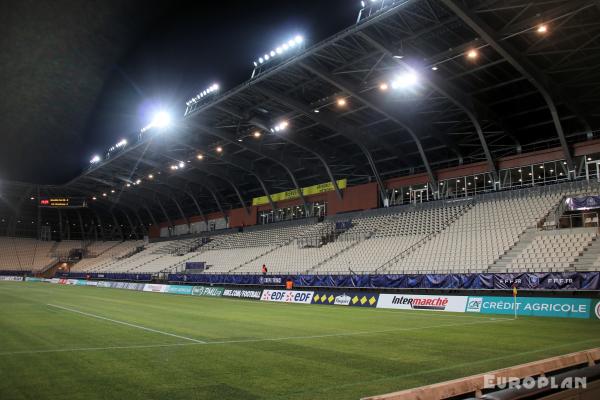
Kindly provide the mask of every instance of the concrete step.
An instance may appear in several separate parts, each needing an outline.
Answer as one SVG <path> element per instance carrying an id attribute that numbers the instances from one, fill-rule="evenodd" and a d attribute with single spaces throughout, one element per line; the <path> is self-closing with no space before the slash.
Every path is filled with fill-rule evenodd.
<path id="1" fill-rule="evenodd" d="M 488 268 L 490 272 L 504 272 L 513 259 L 519 255 L 534 239 L 538 232 L 537 228 L 531 227 L 525 230 L 521 235 L 516 243 L 501 256 Z"/>

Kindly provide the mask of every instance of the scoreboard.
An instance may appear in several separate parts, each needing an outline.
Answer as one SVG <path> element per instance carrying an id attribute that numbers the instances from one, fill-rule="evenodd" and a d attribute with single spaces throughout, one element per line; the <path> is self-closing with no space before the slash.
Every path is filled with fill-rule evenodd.
<path id="1" fill-rule="evenodd" d="M 39 207 L 46 208 L 81 208 L 87 206 L 85 198 L 80 198 L 64 196 L 62 197 L 52 197 L 40 198 L 39 203 Z"/>

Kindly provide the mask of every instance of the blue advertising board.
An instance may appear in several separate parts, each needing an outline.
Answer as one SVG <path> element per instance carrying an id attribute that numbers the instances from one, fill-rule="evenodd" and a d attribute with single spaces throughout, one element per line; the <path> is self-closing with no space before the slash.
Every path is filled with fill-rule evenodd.
<path id="1" fill-rule="evenodd" d="M 193 286 L 179 285 L 169 285 L 167 291 L 167 293 L 176 294 L 186 295 L 190 295 L 192 294 Z"/>
<path id="2" fill-rule="evenodd" d="M 517 297 L 516 302 L 517 316 L 535 316 L 550 317 L 573 318 L 590 318 L 592 310 L 592 299 L 572 298 L 534 297 Z M 470 296 L 467 302 L 466 312 L 474 312 L 486 314 L 498 314 L 515 315 L 515 300 L 511 297 L 477 296 Z"/>

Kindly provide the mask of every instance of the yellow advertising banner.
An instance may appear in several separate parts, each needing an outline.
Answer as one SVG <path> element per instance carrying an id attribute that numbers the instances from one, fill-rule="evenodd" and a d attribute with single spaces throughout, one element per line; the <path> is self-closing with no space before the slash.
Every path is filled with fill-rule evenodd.
<path id="1" fill-rule="evenodd" d="M 304 196 L 308 196 L 318 194 L 335 190 L 332 182 L 328 182 L 307 187 L 301 189 Z M 295 199 L 300 197 L 299 191 L 294 189 L 288 191 L 271 194 L 271 198 L 273 202 L 276 202 Z M 254 206 L 269 204 L 268 196 L 254 197 L 251 204 Z M 337 181 L 337 184 L 340 189 L 345 189 L 347 186 L 347 179 L 342 179 Z"/>

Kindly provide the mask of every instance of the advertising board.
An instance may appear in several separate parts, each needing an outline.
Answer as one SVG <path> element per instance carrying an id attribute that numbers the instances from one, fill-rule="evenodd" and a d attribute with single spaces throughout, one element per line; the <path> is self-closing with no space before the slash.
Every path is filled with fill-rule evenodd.
<path id="1" fill-rule="evenodd" d="M 167 292 L 167 293 L 174 294 L 187 295 L 191 295 L 193 287 L 192 286 L 178 285 L 169 285 Z"/>
<path id="2" fill-rule="evenodd" d="M 143 290 L 145 292 L 152 292 L 165 293 L 168 289 L 169 285 L 155 284 L 145 284 Z"/>
<path id="3" fill-rule="evenodd" d="M 600 319 L 600 300 L 597 300 L 597 301 L 594 307 L 594 316 L 596 319 Z"/>
<path id="4" fill-rule="evenodd" d="M 517 315 L 522 316 L 537 316 L 550 317 L 573 318 L 589 318 L 593 316 L 592 303 L 592 299 L 570 298 L 538 297 L 517 297 L 516 303 Z M 482 297 L 470 297 L 467 303 L 466 312 L 477 312 L 485 314 L 499 314 L 514 315 L 515 311 L 515 300 L 511 297 L 480 296 Z"/>
<path id="5" fill-rule="evenodd" d="M 379 296 L 379 294 L 375 293 L 353 292 L 331 292 L 315 291 L 312 301 L 312 304 L 319 304 L 332 305 L 349 306 L 372 307 L 376 307 Z"/>
<path id="6" fill-rule="evenodd" d="M 261 298 L 262 292 L 263 291 L 257 290 L 251 290 L 229 289 L 225 289 L 223 292 L 223 296 L 226 297 L 253 299 L 259 300 Z"/>
<path id="7" fill-rule="evenodd" d="M 199 286 L 194 286 L 191 294 L 196 296 L 200 296 L 219 297 L 223 295 L 224 289 L 223 287 L 219 287 Z"/>
<path id="8" fill-rule="evenodd" d="M 425 295 L 388 294 L 380 294 L 377 304 L 377 308 L 387 308 L 405 310 L 423 310 L 434 311 L 457 312 L 464 312 L 467 304 L 468 296 Z"/>
<path id="9" fill-rule="evenodd" d="M 314 293 L 313 291 L 305 291 L 283 290 L 273 290 L 265 289 L 263 292 L 260 300 L 263 301 L 277 302 L 310 304 L 312 300 Z"/>
<path id="10" fill-rule="evenodd" d="M 23 281 L 23 277 L 19 276 L 0 276 L 0 281 Z"/>

